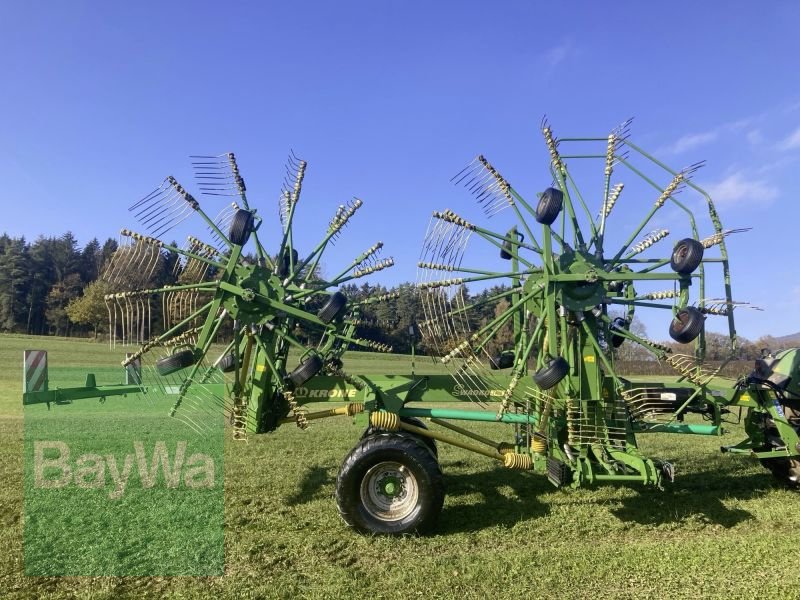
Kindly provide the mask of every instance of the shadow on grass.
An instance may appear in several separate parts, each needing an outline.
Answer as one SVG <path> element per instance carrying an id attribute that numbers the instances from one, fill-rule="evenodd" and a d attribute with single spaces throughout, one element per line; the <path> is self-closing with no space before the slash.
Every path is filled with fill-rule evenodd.
<path id="1" fill-rule="evenodd" d="M 642 489 L 637 495 L 624 499 L 620 508 L 611 511 L 621 520 L 634 522 L 647 525 L 658 525 L 696 520 L 729 528 L 754 518 L 751 513 L 743 509 L 726 507 L 722 500 L 748 500 L 764 495 L 773 485 L 769 474 L 755 474 L 742 476 L 733 471 L 721 471 L 698 472 L 676 477 L 676 481 L 663 491 Z"/>
<path id="2" fill-rule="evenodd" d="M 499 525 L 509 527 L 519 522 L 546 516 L 550 507 L 537 500 L 538 496 L 553 489 L 552 485 L 544 478 L 521 473 L 512 473 L 506 468 L 495 468 L 489 471 L 483 470 L 471 473 L 455 474 L 447 473 L 447 465 L 443 465 L 445 472 L 446 492 L 448 498 L 454 499 L 459 497 L 474 496 L 481 497 L 478 502 L 462 503 L 457 500 L 450 502 L 446 501 L 436 532 L 441 534 L 470 531 L 474 531 Z"/>
<path id="3" fill-rule="evenodd" d="M 500 468 L 489 471 L 477 471 L 472 473 L 456 474 L 448 473 L 449 468 L 461 466 L 460 461 L 443 464 L 447 498 L 455 498 L 476 495 L 480 496 L 480 501 L 468 504 L 446 502 L 440 521 L 439 533 L 471 531 L 498 525 L 510 526 L 520 521 L 544 516 L 549 509 L 535 499 L 538 495 L 553 488 L 545 478 L 528 476 L 520 473 L 509 473 L 508 469 Z M 335 485 L 338 465 L 316 465 L 307 468 L 299 482 L 297 491 L 284 500 L 289 504 L 304 504 L 330 496 Z"/>
<path id="4" fill-rule="evenodd" d="M 298 504 L 304 504 L 325 497 L 325 494 L 321 494 L 321 490 L 328 485 L 334 486 L 336 481 L 336 476 L 338 469 L 338 465 L 316 465 L 307 468 L 299 482 L 297 492 L 286 498 L 286 502 L 293 505 Z"/>

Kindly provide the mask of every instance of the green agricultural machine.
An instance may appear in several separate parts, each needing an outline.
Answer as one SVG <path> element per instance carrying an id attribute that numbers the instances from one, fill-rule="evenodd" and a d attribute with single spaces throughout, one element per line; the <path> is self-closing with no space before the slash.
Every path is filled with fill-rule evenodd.
<path id="1" fill-rule="evenodd" d="M 174 395 L 171 414 L 202 431 L 205 415 L 224 409 L 236 441 L 292 423 L 304 429 L 316 418 L 360 414 L 365 430 L 342 464 L 336 483 L 336 501 L 344 522 L 360 531 L 384 534 L 424 533 L 434 527 L 446 494 L 436 444 L 450 444 L 484 455 L 510 469 L 539 472 L 560 488 L 631 482 L 658 488 L 674 478 L 673 464 L 641 454 L 636 434 L 652 432 L 719 436 L 735 411 L 744 422 L 747 438 L 721 450 L 754 456 L 787 486 L 800 486 L 800 356 L 795 349 L 761 358 L 750 375 L 737 381 L 719 377 L 724 365 L 705 362 L 705 321 L 716 318 L 727 332 L 731 359 L 736 353 L 735 309 L 749 306 L 732 298 L 726 236 L 741 230 L 724 230 L 710 196 L 691 181 L 699 163 L 677 172 L 650 156 L 628 138 L 629 121 L 603 137 L 558 139 L 547 121 L 540 126 L 550 162 L 543 191 L 529 202 L 481 155 L 453 180 L 476 197 L 478 218 L 450 210 L 434 211 L 420 252 L 418 290 L 421 312 L 412 331 L 451 375 L 369 376 L 345 371 L 344 352 L 351 347 L 390 352 L 391 348 L 356 335 L 368 305 L 392 299 L 390 294 L 351 302 L 338 287 L 392 265 L 392 259 L 379 259 L 382 243 L 372 245 L 337 272 L 322 277 L 319 267 L 322 256 L 363 204 L 358 199 L 337 208 L 319 242 L 303 251 L 293 230 L 307 163 L 291 155 L 280 199 L 278 232 L 262 233 L 262 218 L 250 204 L 233 154 L 193 159 L 203 194 L 232 197 L 232 201 L 215 219 L 172 177 L 130 209 L 147 233 L 121 232 L 124 240 L 105 275 L 110 329 L 125 343 L 142 344 L 124 363 L 142 392 Z M 674 370 L 674 377 L 621 377 L 616 364 L 623 344 L 635 346 Z M 163 242 L 164 235 L 194 212 L 209 230 L 209 243 L 190 236 L 185 247 Z M 641 311 L 663 316 L 664 331 L 680 346 L 669 346 L 644 337 L 633 326 Z M 147 288 L 155 267 L 175 255 L 175 284 Z M 498 437 L 490 439 L 470 428 L 471 421 L 498 424 Z M 329 410 L 310 412 L 304 405 L 322 400 L 342 402 Z M 150 335 L 155 315 L 163 321 L 163 335 Z M 25 395 L 29 403 L 51 398 L 43 393 Z M 221 351 L 213 344 L 222 336 L 230 340 Z M 277 241 L 270 253 L 261 240 Z M 469 296 L 466 285 L 485 291 Z"/>

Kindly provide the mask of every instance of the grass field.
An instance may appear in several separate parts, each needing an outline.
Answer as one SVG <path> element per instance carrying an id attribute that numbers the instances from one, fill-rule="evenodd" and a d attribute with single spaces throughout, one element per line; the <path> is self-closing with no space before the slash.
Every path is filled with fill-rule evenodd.
<path id="1" fill-rule="evenodd" d="M 361 433 L 344 417 L 315 423 L 305 432 L 287 426 L 270 435 L 251 437 L 248 443 L 225 441 L 225 576 L 216 577 L 25 577 L 23 571 L 21 354 L 24 348 L 49 349 L 51 385 L 83 385 L 81 373 L 90 370 L 98 374 L 98 384 L 121 381 L 120 352 L 112 355 L 104 344 L 72 340 L 0 335 L 0 598 L 218 597 L 223 598 L 412 598 L 558 597 L 563 598 L 655 597 L 792 598 L 800 597 L 800 571 L 795 564 L 800 528 L 800 495 L 774 485 L 768 473 L 751 459 L 720 455 L 719 444 L 736 442 L 742 435 L 734 429 L 727 439 L 654 435 L 640 440 L 644 453 L 674 460 L 678 470 L 676 482 L 665 491 L 613 486 L 574 491 L 556 490 L 541 476 L 504 470 L 487 459 L 450 447 L 439 447 L 448 493 L 438 529 L 431 537 L 393 539 L 356 535 L 339 520 L 333 497 L 337 466 Z M 408 372 L 406 358 L 355 354 L 346 364 L 352 373 Z M 486 423 L 480 431 L 499 438 L 497 427 Z M 66 414 L 78 404 L 51 409 Z M 418 358 L 418 372 L 430 366 Z"/>

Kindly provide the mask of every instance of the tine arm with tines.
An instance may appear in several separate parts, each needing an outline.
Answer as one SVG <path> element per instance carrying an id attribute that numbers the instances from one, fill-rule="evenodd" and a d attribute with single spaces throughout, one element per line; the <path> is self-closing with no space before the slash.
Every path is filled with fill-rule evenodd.
<path id="1" fill-rule="evenodd" d="M 171 177 L 167 177 L 168 187 L 161 186 L 156 193 L 149 196 L 145 204 L 137 203 L 134 216 L 145 228 L 150 234 L 156 237 L 168 231 L 186 219 L 191 213 L 192 206 L 179 192 L 174 186 L 175 180 Z"/>
<path id="2" fill-rule="evenodd" d="M 502 175 L 491 164 L 483 155 L 479 155 L 466 167 L 461 172 L 451 179 L 457 185 L 463 182 L 469 191 L 474 194 L 486 213 L 489 217 L 510 206 L 514 211 L 534 246 L 538 249 L 538 244 L 517 204 L 521 204 L 530 214 L 535 214 L 533 210 Z"/>
<path id="3" fill-rule="evenodd" d="M 214 221 L 217 230 L 208 228 L 210 232 L 212 241 L 218 246 L 221 244 L 225 244 L 225 240 L 222 239 L 217 232 L 229 230 L 233 217 L 240 208 L 235 202 L 233 202 L 224 206 L 217 215 Z M 216 251 L 220 250 L 217 246 Z"/>
<path id="4" fill-rule="evenodd" d="M 503 249 L 503 242 L 513 242 L 513 246 L 526 249 L 538 253 L 542 253 L 539 248 L 512 238 L 507 235 L 501 235 L 481 227 L 474 225 L 447 208 L 445 211 L 433 211 L 433 217 L 442 221 L 453 224 L 466 230 L 476 233 L 491 243 L 499 249 Z M 533 267 L 533 264 L 526 260 L 522 256 L 518 256 L 519 261 L 529 267 Z M 513 248 L 509 253 L 515 254 Z"/>
<path id="5" fill-rule="evenodd" d="M 598 232 L 598 250 L 602 255 L 602 241 L 605 230 L 605 221 L 622 188 L 610 190 L 610 182 L 614 167 L 617 162 L 617 157 L 622 146 L 630 133 L 631 118 L 624 122 L 609 134 L 607 143 L 604 176 L 604 182 L 603 205 L 600 216 L 600 224 Z M 616 195 L 612 201 L 610 198 Z"/>
<path id="6" fill-rule="evenodd" d="M 160 240 L 131 231 L 123 228 L 120 232 L 120 236 L 133 239 L 137 242 L 151 245 L 171 251 L 180 255 L 200 261 L 219 268 L 224 268 L 225 265 L 197 253 L 188 251 L 172 245 L 164 243 Z"/>
<path id="7" fill-rule="evenodd" d="M 280 197 L 289 209 L 282 209 L 282 215 L 285 211 L 284 226 L 284 238 L 291 227 L 296 206 L 299 201 L 302 188 L 302 184 L 307 166 L 307 162 L 296 158 L 292 152 L 289 157 L 286 167 L 286 172 L 287 178 L 284 182 Z M 281 251 L 284 251 L 284 244 L 281 244 Z"/>
<path id="8" fill-rule="evenodd" d="M 231 152 L 214 156 L 192 156 L 192 166 L 202 194 L 214 196 L 239 196 L 245 209 L 249 209 L 246 194 L 246 187 L 243 179 L 240 174 L 235 155 Z"/>
<path id="9" fill-rule="evenodd" d="M 640 241 L 632 247 L 630 251 L 623 258 L 628 259 L 643 252 L 648 248 L 665 238 L 669 235 L 669 230 L 665 229 L 658 229 L 649 233 Z"/>
<path id="10" fill-rule="evenodd" d="M 657 211 L 663 207 L 667 200 L 679 192 L 684 185 L 688 182 L 696 171 L 703 166 L 704 162 L 699 162 L 685 168 L 677 173 L 663 190 L 648 213 L 637 228 L 635 229 L 611 261 L 612 263 L 618 261 L 623 255 L 633 241 L 647 225 Z"/>
<path id="11" fill-rule="evenodd" d="M 724 238 L 731 234 L 749 231 L 753 228 L 748 227 L 744 228 L 729 229 L 719 232 L 701 240 L 700 241 L 706 249 L 710 248 L 721 243 Z"/>
<path id="12" fill-rule="evenodd" d="M 383 246 L 383 242 L 379 241 L 353 260 L 350 265 L 333 278 L 332 281 L 337 281 L 342 277 L 352 270 L 364 270 L 375 266 L 380 263 L 377 258 Z"/>
<path id="13" fill-rule="evenodd" d="M 336 213 L 330 223 L 325 236 L 309 254 L 295 266 L 294 272 L 294 276 L 299 275 L 307 265 L 313 261 L 312 268 L 308 270 L 305 277 L 306 282 L 312 277 L 324 250 L 331 239 L 338 234 L 364 203 L 359 199 L 354 197 L 354 200 L 347 205 L 340 205 L 337 209 Z M 285 251 L 282 244 L 282 252 L 286 252 Z"/>

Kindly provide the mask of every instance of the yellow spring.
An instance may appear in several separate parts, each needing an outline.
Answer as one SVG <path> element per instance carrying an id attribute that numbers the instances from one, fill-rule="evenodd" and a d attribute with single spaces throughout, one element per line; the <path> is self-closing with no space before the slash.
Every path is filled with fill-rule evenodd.
<path id="1" fill-rule="evenodd" d="M 614 152 L 616 144 L 616 137 L 613 133 L 608 136 L 607 145 L 606 162 L 604 172 L 605 176 L 610 176 L 612 172 L 613 168 L 613 164 Z"/>
<path id="2" fill-rule="evenodd" d="M 437 263 L 419 262 L 418 265 L 419 268 L 434 270 L 454 271 L 455 269 L 454 265 L 441 264 Z"/>
<path id="3" fill-rule="evenodd" d="M 185 190 L 179 182 L 173 177 L 169 175 L 168 181 L 176 191 L 194 210 L 199 210 L 199 204 L 189 192 Z"/>
<path id="4" fill-rule="evenodd" d="M 346 408 L 347 410 L 347 416 L 353 416 L 364 411 L 364 403 L 349 403 Z"/>
<path id="5" fill-rule="evenodd" d="M 361 255 L 354 260 L 352 264 L 355 266 L 365 261 L 370 257 L 380 250 L 381 250 L 384 244 L 379 241 L 368 249 Z"/>
<path id="6" fill-rule="evenodd" d="M 438 211 L 433 211 L 433 217 L 448 222 L 455 224 L 470 230 L 475 230 L 476 226 L 467 221 L 449 209 L 442 212 Z"/>
<path id="7" fill-rule="evenodd" d="M 450 352 L 446 355 L 441 358 L 441 363 L 446 364 L 448 363 L 453 359 L 462 354 L 470 345 L 469 341 L 463 341 Z"/>
<path id="8" fill-rule="evenodd" d="M 499 187 L 510 204 L 514 204 L 513 198 L 510 192 L 510 184 L 505 179 L 488 161 L 483 155 L 479 155 L 478 160 L 490 173 L 494 177 L 497 182 Z"/>
<path id="9" fill-rule="evenodd" d="M 512 444 L 506 442 L 502 442 L 497 445 L 497 450 L 500 454 L 505 455 L 516 452 L 516 447 Z"/>
<path id="10" fill-rule="evenodd" d="M 624 187 L 624 183 L 619 183 L 612 189 L 609 195 L 608 200 L 604 203 L 603 210 L 604 215 L 606 218 L 610 214 L 622 191 Z"/>
<path id="11" fill-rule="evenodd" d="M 331 223 L 329 227 L 329 233 L 338 232 L 349 220 L 362 205 L 364 203 L 356 197 L 349 206 L 344 206 L 340 207 Z"/>
<path id="12" fill-rule="evenodd" d="M 645 238 L 631 249 L 631 254 L 637 254 L 642 252 L 656 243 L 669 235 L 669 230 L 661 229 L 649 233 Z"/>
<path id="13" fill-rule="evenodd" d="M 642 299 L 654 300 L 674 298 L 678 296 L 678 292 L 671 290 L 661 291 L 648 293 L 643 295 Z"/>
<path id="14" fill-rule="evenodd" d="M 382 343 L 371 340 L 360 338 L 354 338 L 354 342 L 359 345 L 378 351 L 378 352 L 391 353 L 393 349 L 393 347 Z"/>
<path id="15" fill-rule="evenodd" d="M 394 265 L 393 258 L 390 257 L 379 262 L 372 266 L 362 269 L 355 270 L 352 275 L 355 277 L 360 277 L 377 272 L 386 268 L 388 268 Z"/>
<path id="16" fill-rule="evenodd" d="M 236 397 L 233 404 L 232 415 L 233 439 L 237 441 L 246 441 L 247 438 L 245 426 L 246 422 L 245 416 L 246 408 L 245 404 L 240 397 Z"/>
<path id="17" fill-rule="evenodd" d="M 307 429 L 309 425 L 304 411 L 296 411 L 295 415 L 295 419 L 297 427 L 302 430 Z"/>
<path id="18" fill-rule="evenodd" d="M 547 449 L 547 439 L 535 434 L 531 442 L 531 449 L 534 453 L 541 454 L 545 454 Z"/>
<path id="19" fill-rule="evenodd" d="M 501 412 L 505 412 L 509 406 L 509 402 L 515 390 L 519 383 L 520 379 L 519 373 L 515 371 L 512 376 L 511 380 L 508 387 L 504 390 L 502 400 L 501 407 Z"/>
<path id="20" fill-rule="evenodd" d="M 214 255 L 219 254 L 219 251 L 215 248 L 191 236 L 186 237 L 190 243 L 195 248 L 204 250 L 210 254 Z"/>
<path id="21" fill-rule="evenodd" d="M 545 126 L 542 131 L 544 137 L 550 154 L 553 167 L 562 172 L 564 171 L 564 166 L 557 149 L 557 143 L 552 134 L 552 131 L 549 126 Z"/>
<path id="22" fill-rule="evenodd" d="M 399 298 L 400 294 L 399 292 L 390 292 L 380 295 L 371 297 L 361 301 L 356 304 L 360 306 L 368 305 L 393 299 Z"/>
<path id="23" fill-rule="evenodd" d="M 463 278 L 456 278 L 452 279 L 447 279 L 435 281 L 425 282 L 419 283 L 418 286 L 421 289 L 431 289 L 443 287 L 457 286 L 463 284 Z"/>
<path id="24" fill-rule="evenodd" d="M 120 235 L 125 237 L 129 237 L 135 240 L 148 244 L 154 245 L 159 247 L 163 246 L 163 242 L 155 238 L 143 235 L 132 231 L 127 229 L 120 230 Z"/>
<path id="25" fill-rule="evenodd" d="M 657 200 L 655 204 L 655 208 L 661 208 L 669 197 L 673 194 L 680 184 L 684 181 L 685 177 L 685 173 L 679 172 L 681 173 L 676 174 L 673 179 L 664 190 Z"/>
<path id="26" fill-rule="evenodd" d="M 291 197 L 292 204 L 298 201 L 307 164 L 306 160 L 300 160 Z"/>
<path id="27" fill-rule="evenodd" d="M 382 411 L 377 411 L 370 414 L 370 423 L 374 428 L 390 431 L 398 431 L 400 428 L 400 419 L 398 414 Z"/>
<path id="28" fill-rule="evenodd" d="M 528 470 L 532 468 L 532 460 L 530 456 L 526 454 L 508 453 L 504 455 L 504 466 L 510 469 L 523 470 Z"/>

